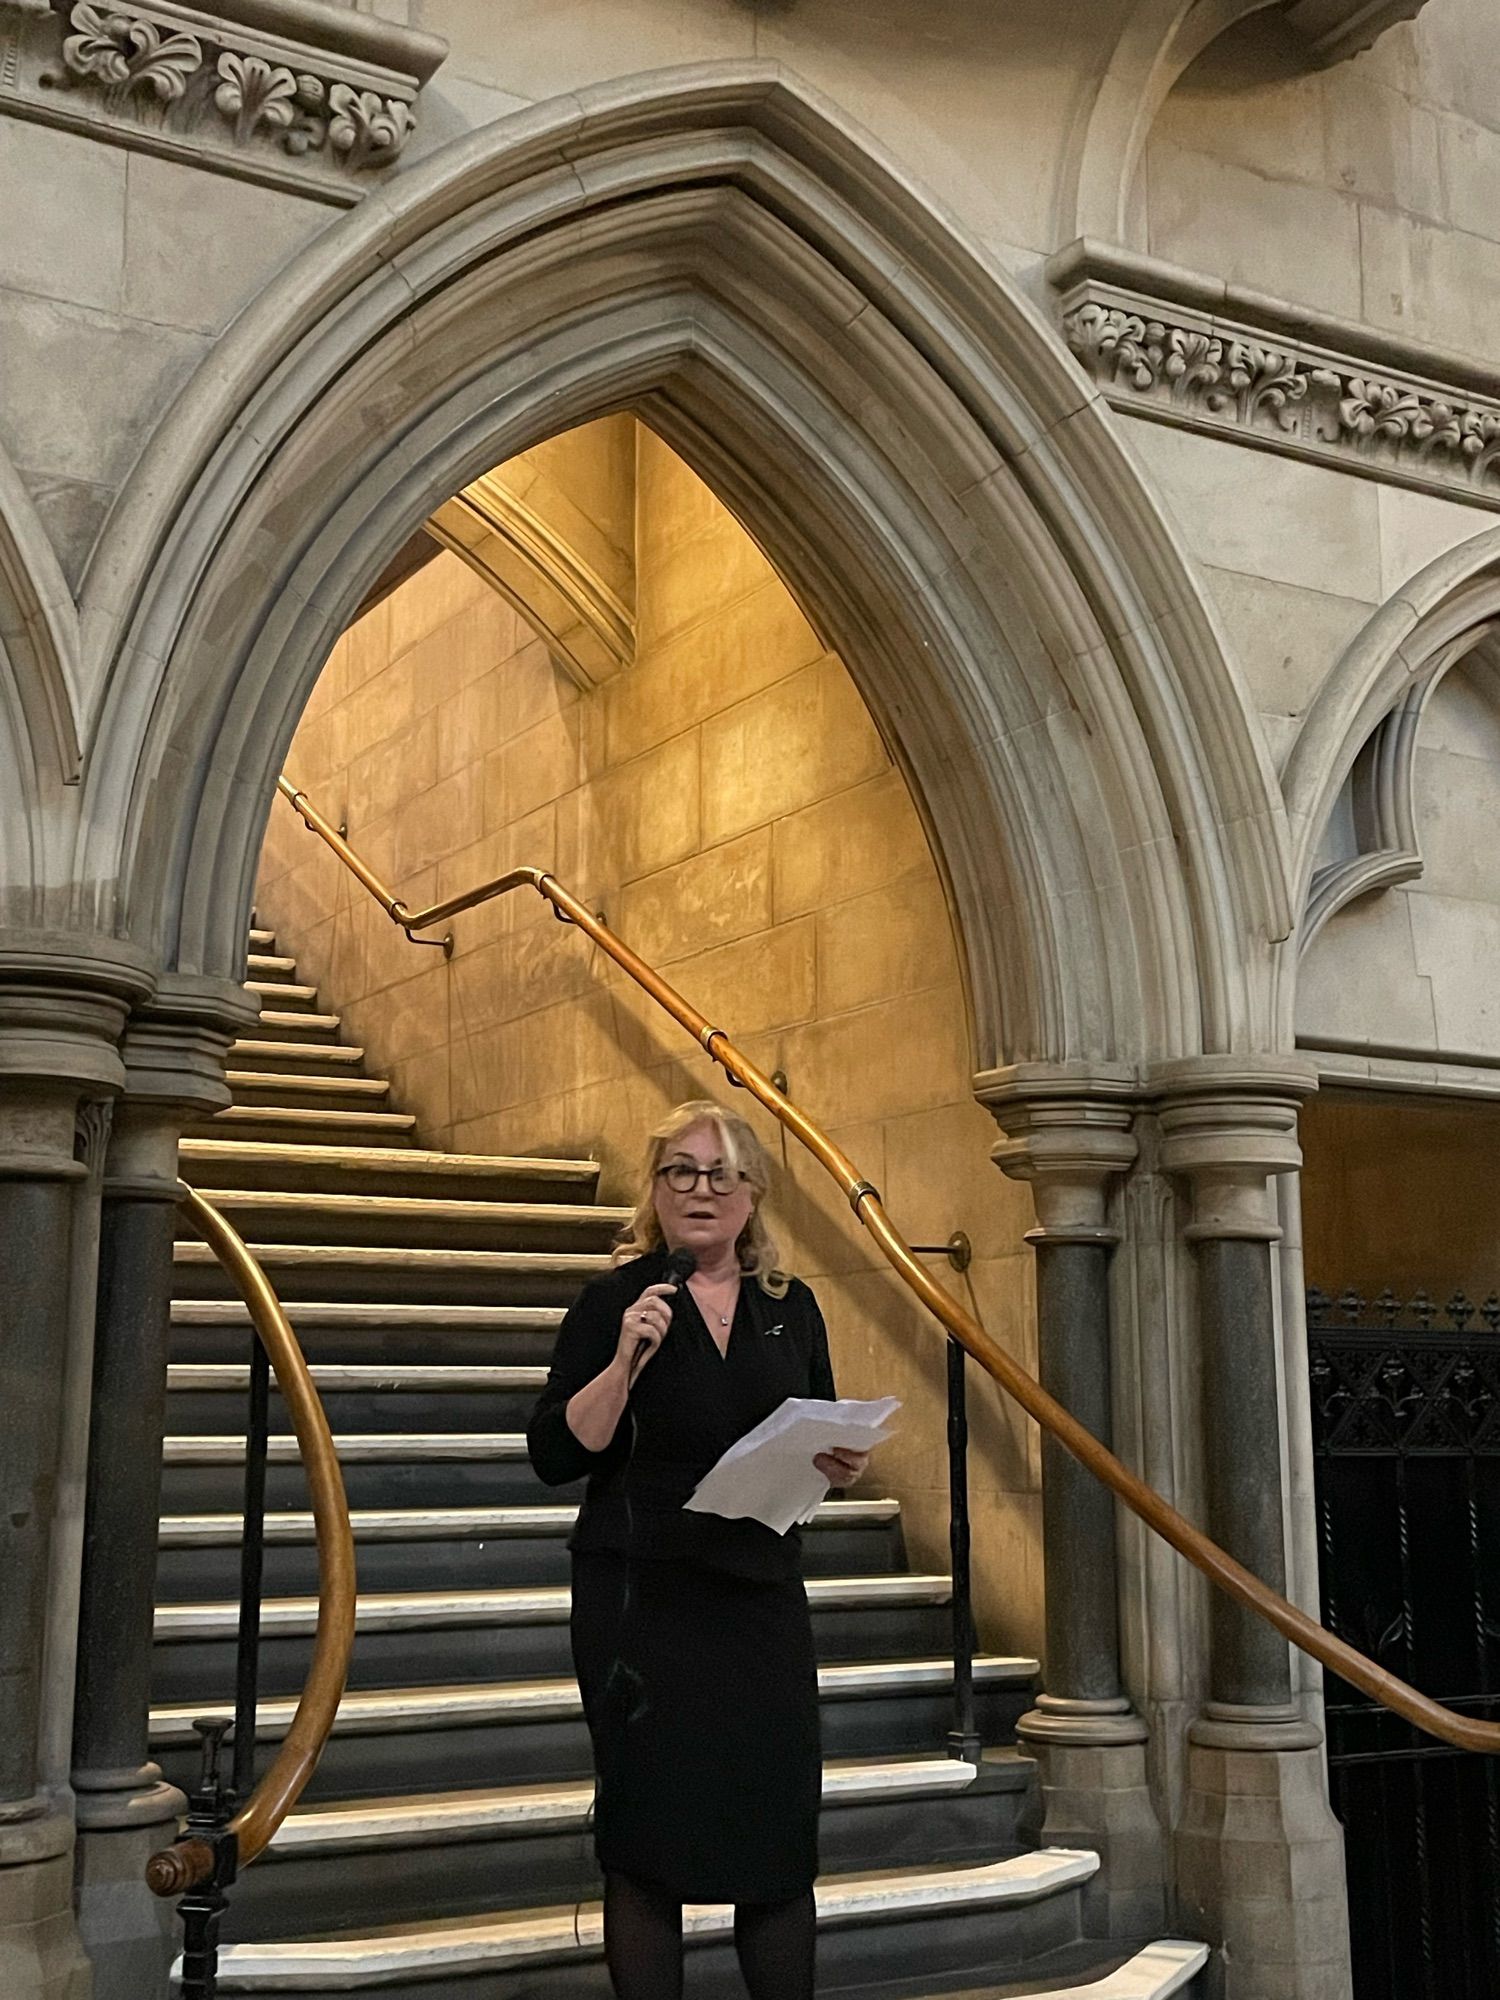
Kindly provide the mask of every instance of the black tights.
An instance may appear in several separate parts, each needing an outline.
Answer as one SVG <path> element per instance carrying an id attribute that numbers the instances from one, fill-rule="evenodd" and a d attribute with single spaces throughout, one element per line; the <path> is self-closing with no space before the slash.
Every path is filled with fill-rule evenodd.
<path id="1" fill-rule="evenodd" d="M 605 1956 L 617 2000 L 682 2000 L 682 1903 L 657 1885 L 613 1871 L 606 1874 L 604 1901 Z M 816 1921 L 812 1892 L 780 1903 L 735 1905 L 734 1941 L 749 2000 L 813 2000 Z"/>

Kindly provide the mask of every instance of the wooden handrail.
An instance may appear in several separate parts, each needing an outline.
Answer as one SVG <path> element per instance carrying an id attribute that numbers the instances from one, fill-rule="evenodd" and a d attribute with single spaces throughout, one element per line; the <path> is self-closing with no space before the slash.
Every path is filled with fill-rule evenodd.
<path id="1" fill-rule="evenodd" d="M 355 1630 L 356 1586 L 354 1544 L 342 1477 L 327 1420 L 301 1348 L 267 1276 L 228 1220 L 199 1193 L 182 1183 L 178 1199 L 242 1295 L 257 1336 L 265 1348 L 294 1429 L 309 1488 L 319 1566 L 316 1632 L 308 1675 L 291 1724 L 274 1761 L 228 1827 L 237 1842 L 236 1865 L 242 1869 L 265 1850 L 311 1778 L 331 1732 L 345 1685 Z M 153 1855 L 147 1865 L 146 1882 L 159 1897 L 179 1896 L 209 1877 L 216 1861 L 212 1847 L 201 1839 L 183 1839 Z"/>
<path id="2" fill-rule="evenodd" d="M 407 934 L 518 887 L 531 886 L 604 951 L 725 1070 L 733 1083 L 748 1089 L 836 1180 L 887 1261 L 939 1322 L 1016 1402 L 1157 1534 L 1232 1599 L 1273 1626 L 1283 1637 L 1350 1684 L 1427 1733 L 1466 1751 L 1500 1755 L 1500 1724 L 1466 1716 L 1423 1694 L 1342 1640 L 1246 1569 L 1123 1463 L 997 1343 L 920 1265 L 888 1218 L 879 1194 L 835 1143 L 730 1042 L 728 1038 L 544 870 L 522 867 L 430 908 L 412 912 L 389 891 L 302 794 L 283 777 L 279 787 L 312 831 L 328 842 Z"/>

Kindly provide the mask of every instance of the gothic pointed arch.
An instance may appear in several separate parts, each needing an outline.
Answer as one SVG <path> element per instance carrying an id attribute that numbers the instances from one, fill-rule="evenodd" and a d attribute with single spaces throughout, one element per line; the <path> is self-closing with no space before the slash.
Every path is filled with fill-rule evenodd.
<path id="1" fill-rule="evenodd" d="M 87 580 L 86 627 L 110 669 L 104 724 L 88 782 L 89 872 L 119 879 L 130 930 L 179 969 L 220 974 L 236 967 L 255 856 L 275 774 L 322 660 L 369 580 L 420 518 L 483 469 L 605 409 L 636 407 L 741 516 L 855 676 L 910 781 L 947 880 L 967 967 L 977 1065 L 1027 1058 L 1127 1063 L 1264 1044 L 1274 955 L 1290 929 L 1282 803 L 1259 732 L 1191 568 L 1104 408 L 1035 311 L 867 141 L 772 66 L 719 66 L 632 79 L 521 114 L 455 143 L 327 232 L 231 332 L 164 426 L 114 514 Z"/>

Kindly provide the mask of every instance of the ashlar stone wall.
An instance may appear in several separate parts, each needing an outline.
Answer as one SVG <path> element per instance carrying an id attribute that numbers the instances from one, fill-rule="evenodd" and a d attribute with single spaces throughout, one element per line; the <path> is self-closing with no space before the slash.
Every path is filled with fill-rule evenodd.
<path id="1" fill-rule="evenodd" d="M 589 693 L 561 675 L 525 624 L 453 555 L 441 556 L 345 635 L 316 686 L 287 769 L 413 905 L 527 862 L 552 869 L 766 1067 L 786 1070 L 792 1093 L 856 1158 L 915 1242 L 969 1233 L 976 1260 L 960 1288 L 995 1334 L 1032 1359 L 1028 1197 L 988 1162 L 995 1127 L 973 1101 L 959 964 L 939 877 L 911 799 L 844 664 L 828 653 L 751 540 L 690 470 L 646 428 L 638 429 L 637 648 L 634 663 Z M 597 1154 L 606 1199 L 630 1196 L 643 1132 L 674 1101 L 728 1091 L 687 1039 L 537 900 L 521 894 L 455 920 L 452 963 L 407 943 L 286 808 L 276 807 L 264 846 L 260 912 L 420 1119 L 423 1139 L 445 1148 Z M 836 1188 L 764 1118 L 762 1128 L 784 1163 L 777 1209 L 788 1265 L 814 1282 L 830 1322 L 840 1383 L 848 1394 L 899 1394 L 907 1407 L 872 1484 L 903 1498 L 914 1563 L 944 1568 L 947 1528 L 943 1341 L 870 1252 Z M 978 1603 L 987 1641 L 1036 1649 L 1041 1593 L 1036 1442 L 988 1380 L 974 1380 L 973 1468 Z"/>

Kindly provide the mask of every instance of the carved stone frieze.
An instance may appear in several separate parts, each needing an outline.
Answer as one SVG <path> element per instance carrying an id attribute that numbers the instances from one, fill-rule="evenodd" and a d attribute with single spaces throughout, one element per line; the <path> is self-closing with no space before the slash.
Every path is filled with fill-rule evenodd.
<path id="1" fill-rule="evenodd" d="M 1068 345 L 1115 407 L 1186 427 L 1231 434 L 1246 443 L 1339 463 L 1365 474 L 1500 508 L 1500 377 L 1463 357 L 1450 357 L 1269 299 L 1262 299 L 1113 250 L 1090 259 L 1089 246 L 1076 245 L 1053 261 L 1052 276 L 1062 293 L 1062 326 Z M 1128 261 L 1135 284 L 1119 282 Z"/>
<path id="2" fill-rule="evenodd" d="M 338 15 L 311 0 L 223 0 L 219 6 L 181 4 L 181 0 L 0 0 L 0 111 L 68 127 L 240 176 L 292 187 L 334 202 L 355 202 L 370 174 L 395 164 L 417 126 L 416 98 L 446 51 L 436 39 L 358 14 Z"/>

